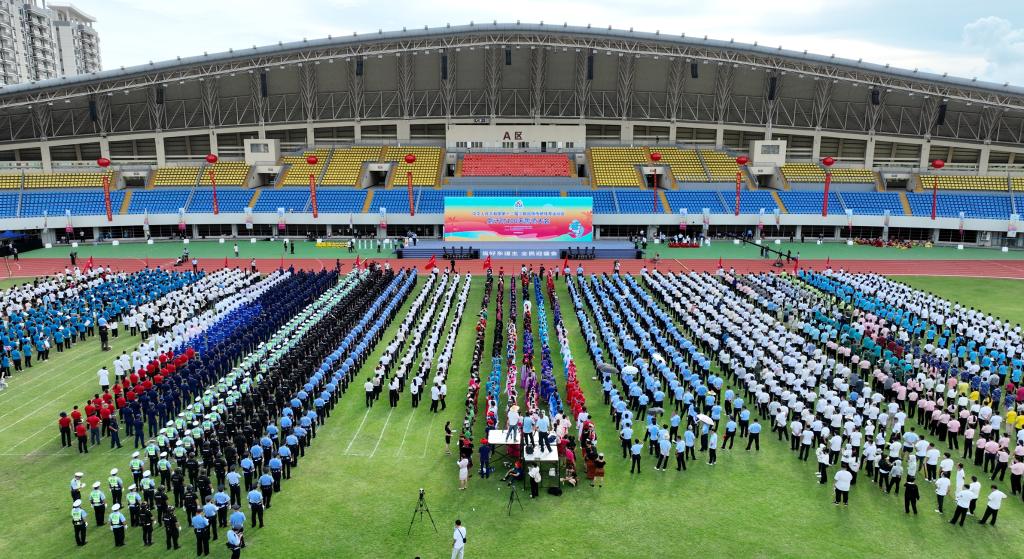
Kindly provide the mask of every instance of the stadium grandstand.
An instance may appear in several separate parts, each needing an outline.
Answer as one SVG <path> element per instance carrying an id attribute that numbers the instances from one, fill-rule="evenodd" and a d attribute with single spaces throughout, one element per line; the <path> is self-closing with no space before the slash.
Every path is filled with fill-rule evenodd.
<path id="1" fill-rule="evenodd" d="M 38 230 L 41 211 L 52 217 L 72 211 L 76 225 L 119 237 L 138 235 L 137 216 L 146 213 L 151 225 L 175 225 L 183 209 L 193 233 L 217 230 L 245 236 L 243 213 L 252 209 L 251 223 L 274 224 L 285 207 L 289 231 L 326 237 L 339 222 L 372 227 L 383 207 L 396 231 L 409 224 L 425 237 L 440 237 L 444 204 L 436 193 L 450 187 L 469 196 L 537 191 L 565 197 L 582 190 L 603 191 L 594 218 L 598 236 L 614 238 L 630 224 L 672 230 L 681 212 L 710 214 L 709 227 L 726 229 L 756 225 L 762 212 L 779 212 L 787 233 L 800 236 L 804 227 L 883 226 L 938 239 L 942 230 L 965 228 L 1002 244 L 1024 188 L 1024 154 L 1018 132 L 1024 119 L 1024 92 L 1021 88 L 899 70 L 861 62 L 738 43 L 640 32 L 532 24 L 475 24 L 321 39 L 188 58 L 0 89 L 0 188 L 18 199 L 0 208 L 11 230 Z M 103 175 L 93 162 L 102 156 L 113 163 L 104 173 L 118 200 L 108 221 L 101 202 L 70 208 L 72 201 L 99 197 Z M 313 201 L 301 193 L 279 194 L 276 189 L 310 189 L 310 179 L 328 203 L 313 216 Z M 829 215 L 821 216 L 826 172 L 834 198 Z M 212 179 L 229 199 L 214 216 Z M 926 198 L 934 188 L 938 198 L 935 219 Z M 234 110 L 235 99 L 243 99 L 250 110 Z M 214 165 L 204 162 L 208 152 L 220 157 Z M 739 214 L 733 192 L 740 183 Z M 530 75 L 539 66 L 548 74 Z"/>

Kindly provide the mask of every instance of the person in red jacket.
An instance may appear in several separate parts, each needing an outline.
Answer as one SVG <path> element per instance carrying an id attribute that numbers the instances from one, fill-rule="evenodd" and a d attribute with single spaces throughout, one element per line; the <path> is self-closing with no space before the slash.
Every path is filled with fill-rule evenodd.
<path id="1" fill-rule="evenodd" d="M 109 406 L 105 405 L 99 409 L 99 416 L 101 420 L 102 424 L 102 436 L 107 436 L 108 431 L 110 423 L 110 418 L 112 414 L 112 410 Z"/>
<path id="2" fill-rule="evenodd" d="M 72 412 L 70 414 L 74 425 L 76 426 L 82 422 L 82 412 L 78 410 L 78 406 L 74 406 Z"/>
<path id="3" fill-rule="evenodd" d="M 77 437 L 78 443 L 78 453 L 89 453 L 88 448 L 87 429 L 85 423 L 78 423 L 75 428 L 75 432 Z"/>
<path id="4" fill-rule="evenodd" d="M 60 414 L 58 422 L 61 439 L 62 448 L 72 446 L 72 428 L 71 430 L 72 420 L 67 413 L 62 411 Z"/>
<path id="5" fill-rule="evenodd" d="M 101 420 L 99 416 L 95 414 L 89 416 L 86 420 L 89 426 L 90 444 L 99 444 L 101 439 L 100 432 L 100 426 Z"/>

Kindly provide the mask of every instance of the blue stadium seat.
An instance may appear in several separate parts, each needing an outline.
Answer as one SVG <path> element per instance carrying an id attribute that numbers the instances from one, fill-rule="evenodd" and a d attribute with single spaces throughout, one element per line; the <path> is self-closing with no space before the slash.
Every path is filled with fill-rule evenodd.
<path id="1" fill-rule="evenodd" d="M 653 195 L 651 190 L 627 189 L 615 189 L 613 192 L 618 202 L 618 206 L 621 213 L 636 214 L 664 213 L 664 209 L 662 204 L 660 198 Z"/>
<path id="2" fill-rule="evenodd" d="M 601 190 L 579 190 L 566 192 L 568 197 L 589 197 L 593 198 L 593 210 L 595 214 L 611 214 L 618 213 L 616 207 L 615 200 L 611 191 Z"/>
<path id="3" fill-rule="evenodd" d="M 794 191 L 778 192 L 780 198 L 788 213 L 793 214 L 821 214 L 822 208 L 823 190 L 816 191 Z M 844 208 L 836 192 L 830 190 L 829 197 L 829 214 L 840 214 L 844 213 Z"/>
<path id="4" fill-rule="evenodd" d="M 381 207 L 385 208 L 387 212 L 392 213 L 409 214 L 409 206 L 408 195 L 406 189 L 396 189 L 394 190 L 377 190 L 371 203 L 369 210 L 370 213 L 377 213 Z"/>
<path id="5" fill-rule="evenodd" d="M 854 211 L 854 215 L 883 215 L 885 210 L 889 210 L 891 215 L 904 215 L 904 210 L 898 193 L 892 192 L 844 192 L 838 193 L 846 206 Z"/>
<path id="6" fill-rule="evenodd" d="M 762 191 L 749 191 L 745 190 L 741 192 L 740 209 L 740 213 L 745 214 L 757 214 L 762 207 L 767 215 L 771 213 L 778 207 L 770 192 Z M 735 210 L 735 192 L 731 193 L 723 193 L 726 205 L 726 211 L 732 214 Z"/>
<path id="7" fill-rule="evenodd" d="M 232 188 L 217 188 L 218 212 L 233 213 L 242 213 L 247 206 L 253 195 L 253 190 Z M 213 209 L 212 188 L 197 188 L 187 209 L 187 213 L 212 213 Z"/>
<path id="8" fill-rule="evenodd" d="M 491 197 L 497 196 L 500 197 L 556 197 L 561 195 L 561 191 L 552 189 L 541 190 L 535 189 L 499 189 L 486 188 L 482 189 L 473 189 L 474 197 L 486 196 Z"/>
<path id="9" fill-rule="evenodd" d="M 70 191 L 24 191 L 20 217 L 35 217 L 42 216 L 45 210 L 49 216 L 63 216 L 66 210 L 70 210 L 73 215 L 105 215 L 105 204 L 102 190 L 94 190 Z M 118 214 L 124 197 L 124 191 L 112 191 L 111 196 L 112 214 Z"/>
<path id="10" fill-rule="evenodd" d="M 1010 201 L 1008 195 L 976 195 L 940 193 L 938 197 L 936 214 L 940 217 L 958 217 L 960 211 L 965 212 L 965 217 L 988 219 L 1007 219 L 1011 211 Z M 932 193 L 908 193 L 907 196 L 914 216 L 931 216 Z"/>
<path id="11" fill-rule="evenodd" d="M 665 194 L 673 213 L 679 214 L 681 209 L 686 208 L 689 214 L 703 214 L 703 208 L 708 208 L 711 214 L 722 214 L 726 211 L 721 198 L 717 191 L 698 190 L 679 190 L 675 191 L 668 191 Z"/>
<path id="12" fill-rule="evenodd" d="M 18 196 L 18 192 L 4 192 L 0 194 L 0 217 L 15 217 L 17 210 Z"/>
<path id="13" fill-rule="evenodd" d="M 448 189 L 435 190 L 433 189 L 418 189 L 414 194 L 414 200 L 416 200 L 416 209 L 417 213 L 442 214 L 444 209 L 444 199 L 446 196 L 457 197 L 466 197 L 466 190 Z"/>
<path id="14" fill-rule="evenodd" d="M 309 192 L 308 188 L 296 188 L 292 189 L 263 189 L 260 196 L 253 209 L 254 213 L 276 213 L 278 208 L 284 208 L 285 212 L 295 213 L 306 211 L 309 201 Z M 318 210 L 319 208 L 319 192 L 318 194 Z"/>
<path id="15" fill-rule="evenodd" d="M 321 188 L 317 190 L 317 204 L 318 212 L 333 213 L 360 213 L 366 197 L 366 191 L 362 190 L 342 189 L 331 189 Z"/>
<path id="16" fill-rule="evenodd" d="M 162 188 L 151 190 L 139 190 L 133 191 L 127 213 L 132 214 L 144 214 L 147 210 L 151 214 L 176 214 L 180 209 L 186 206 L 191 190 L 185 189 Z"/>

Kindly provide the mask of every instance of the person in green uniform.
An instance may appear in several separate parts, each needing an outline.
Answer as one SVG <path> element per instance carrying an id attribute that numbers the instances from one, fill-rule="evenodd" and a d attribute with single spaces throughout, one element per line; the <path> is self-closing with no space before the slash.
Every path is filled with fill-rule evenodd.
<path id="1" fill-rule="evenodd" d="M 103 526 L 106 515 L 106 498 L 104 494 L 100 489 L 101 483 L 97 481 L 93 483 L 89 498 L 90 503 L 93 507 L 98 526 Z"/>
<path id="2" fill-rule="evenodd" d="M 78 546 L 84 546 L 87 542 L 87 512 L 81 508 L 82 502 L 79 498 L 73 502 L 73 507 L 71 511 L 71 516 L 73 525 L 76 544 Z"/>
<path id="3" fill-rule="evenodd" d="M 124 546 L 125 540 L 126 519 L 120 511 L 121 506 L 115 503 L 112 507 L 112 511 L 109 517 L 110 527 L 113 534 L 115 547 L 119 547 Z"/>

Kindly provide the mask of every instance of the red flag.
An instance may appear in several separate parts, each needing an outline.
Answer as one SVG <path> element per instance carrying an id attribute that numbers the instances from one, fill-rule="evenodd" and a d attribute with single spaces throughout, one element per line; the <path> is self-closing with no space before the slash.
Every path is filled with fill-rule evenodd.
<path id="1" fill-rule="evenodd" d="M 828 256 L 826 262 L 826 268 L 830 268 L 830 256 Z"/>
<path id="2" fill-rule="evenodd" d="M 279 268 L 282 269 L 284 268 L 284 260 L 283 256 L 280 257 Z"/>
<path id="3" fill-rule="evenodd" d="M 360 268 L 361 264 L 361 260 L 360 256 L 357 256 L 354 267 L 357 269 Z"/>
<path id="4" fill-rule="evenodd" d="M 87 261 L 86 266 L 87 270 L 91 270 L 93 267 L 94 262 L 93 257 L 94 256 L 90 256 Z"/>
<path id="5" fill-rule="evenodd" d="M 492 260 L 490 255 L 488 255 L 483 264 L 483 269 L 486 270 L 490 269 L 492 266 Z"/>
<path id="6" fill-rule="evenodd" d="M 429 271 L 433 270 L 434 267 L 436 267 L 436 255 L 432 255 L 429 260 L 425 267 L 426 270 Z"/>
<path id="7" fill-rule="evenodd" d="M 723 268 L 723 264 L 722 257 L 720 257 L 718 263 L 718 268 Z"/>
<path id="8" fill-rule="evenodd" d="M 799 259 L 798 257 L 794 259 L 793 272 L 793 274 L 797 274 L 799 265 Z"/>
<path id="9" fill-rule="evenodd" d="M 569 267 L 568 258 L 569 257 L 565 256 L 564 259 L 562 268 L 564 272 L 564 270 Z"/>
<path id="10" fill-rule="evenodd" d="M 228 258 L 229 257 L 225 256 L 224 261 L 224 266 L 226 269 L 229 265 L 228 262 Z"/>

